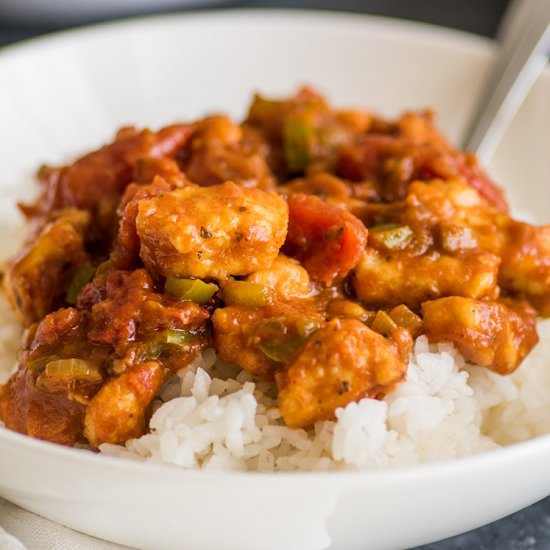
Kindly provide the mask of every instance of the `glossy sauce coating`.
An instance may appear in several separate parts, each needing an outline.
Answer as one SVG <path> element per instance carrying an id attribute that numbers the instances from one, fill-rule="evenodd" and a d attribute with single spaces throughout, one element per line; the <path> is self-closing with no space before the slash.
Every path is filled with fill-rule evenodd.
<path id="1" fill-rule="evenodd" d="M 0 390 L 0 418 L 10 429 L 67 445 L 122 443 L 145 432 L 152 400 L 164 382 L 211 345 L 219 356 L 263 380 L 274 380 L 279 390 L 279 407 L 287 425 L 304 428 L 319 420 L 334 418 L 336 409 L 364 396 L 381 399 L 405 379 L 413 338 L 424 333 L 432 342 L 453 342 L 467 359 L 503 375 L 513 372 L 537 342 L 535 316 L 550 314 L 550 229 L 512 220 L 502 191 L 489 180 L 472 155 L 455 150 L 434 128 L 432 112 L 408 113 L 391 122 L 365 111 L 333 109 L 318 93 L 306 87 L 284 101 L 255 97 L 245 121 L 241 125 L 220 114 L 157 131 L 122 128 L 113 142 L 67 166 L 40 169 L 41 194 L 34 204 L 21 206 L 32 228 L 20 254 L 9 262 L 4 280 L 5 293 L 26 328 L 20 350 L 18 370 Z"/>

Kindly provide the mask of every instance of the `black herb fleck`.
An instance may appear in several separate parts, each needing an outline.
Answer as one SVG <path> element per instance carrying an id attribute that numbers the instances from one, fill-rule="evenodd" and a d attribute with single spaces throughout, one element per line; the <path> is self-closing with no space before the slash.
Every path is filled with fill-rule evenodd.
<path id="1" fill-rule="evenodd" d="M 200 234 L 202 238 L 210 238 L 212 237 L 212 233 L 202 226 L 201 226 L 200 230 Z"/>
<path id="2" fill-rule="evenodd" d="M 338 393 L 341 395 L 349 391 L 349 382 L 347 381 L 341 381 L 340 384 Z"/>

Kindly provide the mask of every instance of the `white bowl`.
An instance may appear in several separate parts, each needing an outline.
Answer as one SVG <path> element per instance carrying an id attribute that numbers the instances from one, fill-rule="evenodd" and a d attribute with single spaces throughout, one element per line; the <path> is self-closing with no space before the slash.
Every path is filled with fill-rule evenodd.
<path id="1" fill-rule="evenodd" d="M 2 159 L 1 179 L 5 198 L 24 193 L 32 171 L 42 162 L 57 163 L 109 140 L 117 126 L 133 123 L 155 127 L 179 119 L 189 119 L 217 110 L 241 117 L 254 89 L 270 95 L 286 95 L 303 83 L 315 84 L 338 106 L 372 107 L 389 117 L 405 109 L 433 106 L 440 113 L 439 124 L 452 139 L 459 140 L 492 58 L 492 44 L 480 38 L 426 26 L 361 16 L 296 12 L 235 12 L 215 14 L 156 18 L 96 27 L 33 41 L 0 52 L 0 139 Z M 315 550 L 329 547 L 337 550 L 405 548 L 450 536 L 500 518 L 550 494 L 550 436 L 474 457 L 423 466 L 373 472 L 280 474 L 185 472 L 172 467 L 114 459 L 36 441 L 0 428 L 0 495 L 43 516 L 86 533 L 137 548 L 238 550 L 277 549 Z M 550 195 L 547 183 L 550 172 L 550 75 L 548 71 L 537 83 L 500 147 L 489 170 L 505 188 L 518 209 L 529 209 L 543 220 Z M 12 252 L 13 243 L 5 242 L 4 253 Z"/>

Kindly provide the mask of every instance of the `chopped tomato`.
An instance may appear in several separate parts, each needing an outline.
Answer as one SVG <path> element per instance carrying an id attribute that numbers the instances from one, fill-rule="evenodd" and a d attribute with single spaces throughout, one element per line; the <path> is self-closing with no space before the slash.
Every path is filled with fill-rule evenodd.
<path id="1" fill-rule="evenodd" d="M 368 231 L 362 222 L 352 214 L 336 206 L 328 204 L 316 196 L 296 194 L 288 197 L 289 213 L 289 225 L 288 234 L 284 247 L 286 253 L 299 259 L 313 280 L 329 284 L 336 280 L 342 280 L 357 264 L 366 246 Z"/>

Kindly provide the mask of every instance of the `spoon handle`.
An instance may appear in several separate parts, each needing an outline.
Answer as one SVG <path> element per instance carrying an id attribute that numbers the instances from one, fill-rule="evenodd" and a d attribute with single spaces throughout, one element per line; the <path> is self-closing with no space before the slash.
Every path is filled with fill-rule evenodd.
<path id="1" fill-rule="evenodd" d="M 477 107 L 464 143 L 465 149 L 476 153 L 482 163 L 487 164 L 512 119 L 547 62 L 547 58 L 542 56 L 550 46 L 550 0 L 514 0 L 508 9 L 501 25 L 497 39 L 500 43 L 496 60 L 485 90 Z"/>

